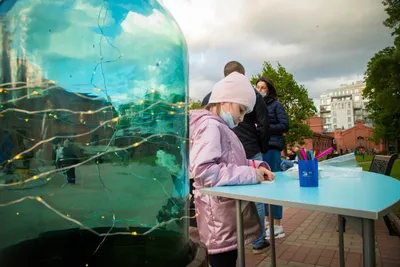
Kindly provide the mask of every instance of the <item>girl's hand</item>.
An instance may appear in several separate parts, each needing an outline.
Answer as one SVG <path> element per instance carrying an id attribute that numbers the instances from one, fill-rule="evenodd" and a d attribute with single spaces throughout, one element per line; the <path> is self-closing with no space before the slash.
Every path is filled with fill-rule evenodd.
<path id="1" fill-rule="evenodd" d="M 265 180 L 264 175 L 264 174 L 261 170 L 257 169 L 256 170 L 256 174 L 258 182 L 260 183 Z"/>
<path id="2" fill-rule="evenodd" d="M 273 181 L 275 177 L 275 174 L 269 170 L 264 167 L 260 166 L 257 170 L 257 178 L 260 182 L 261 182 L 265 180 L 269 181 Z M 262 180 L 260 181 L 259 176 L 259 175 L 261 176 L 262 174 Z"/>

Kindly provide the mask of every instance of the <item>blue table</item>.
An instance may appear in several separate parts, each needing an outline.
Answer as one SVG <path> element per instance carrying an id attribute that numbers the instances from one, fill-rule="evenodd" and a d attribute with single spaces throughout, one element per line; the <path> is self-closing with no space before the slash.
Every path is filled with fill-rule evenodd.
<path id="1" fill-rule="evenodd" d="M 200 189 L 201 193 L 210 195 L 230 198 L 236 200 L 239 267 L 245 266 L 244 250 L 243 221 L 241 210 L 242 201 L 248 201 L 306 209 L 338 214 L 340 222 L 344 217 L 363 238 L 363 248 L 364 266 L 371 267 L 376 267 L 375 250 L 375 230 L 374 226 L 375 220 L 387 214 L 400 199 L 400 182 L 391 177 L 370 172 L 352 172 L 349 179 L 347 172 L 344 179 L 340 177 L 344 174 L 339 172 L 335 178 L 322 178 L 319 182 L 319 187 L 311 188 L 299 187 L 299 180 L 282 172 L 276 174 L 275 182 L 266 184 L 217 187 Z M 339 246 L 341 267 L 344 265 L 343 223 L 339 223 Z M 271 241 L 273 266 L 275 266 L 275 243 L 273 231 L 272 209 L 270 208 Z"/>

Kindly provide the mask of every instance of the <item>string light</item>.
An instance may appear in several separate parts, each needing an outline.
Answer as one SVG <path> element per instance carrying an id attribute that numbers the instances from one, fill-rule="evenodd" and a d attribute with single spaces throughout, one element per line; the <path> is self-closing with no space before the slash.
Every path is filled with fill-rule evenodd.
<path id="1" fill-rule="evenodd" d="M 149 139 L 160 136 L 162 134 L 154 134 L 135 144 L 119 148 L 116 148 L 112 150 L 106 150 L 93 156 L 86 160 L 76 164 L 69 166 L 53 170 L 36 175 L 31 178 L 27 179 L 24 181 L 17 182 L 6 184 L 0 184 L 0 187 L 7 187 L 24 184 L 40 178 L 41 177 L 72 168 L 75 168 L 83 165 L 93 160 L 102 156 L 102 155 L 110 153 L 119 151 L 123 151 L 135 146 L 137 144 L 137 146 L 145 142 Z M 170 134 L 164 134 L 164 136 L 170 136 L 179 138 L 183 139 L 183 137 L 178 136 Z"/>
<path id="2" fill-rule="evenodd" d="M 84 115 L 85 114 L 93 114 L 98 113 L 108 108 L 113 107 L 111 106 L 106 106 L 94 111 L 90 110 L 86 111 L 75 111 L 67 109 L 51 109 L 41 110 L 31 111 L 20 109 L 14 108 L 10 108 L 0 111 L 0 113 L 5 113 L 11 111 L 28 114 L 35 114 L 46 113 L 50 112 L 48 115 L 49 116 L 53 116 L 53 114 L 51 112 L 63 112 L 67 113 Z"/>
<path id="3" fill-rule="evenodd" d="M 149 103 L 154 102 L 161 103 L 173 107 L 177 105 L 184 107 L 189 106 L 182 102 L 173 103 L 163 100 L 147 99 L 145 100 L 141 99 L 137 102 L 142 105 L 145 101 Z M 47 83 L 31 83 L 31 85 L 27 85 L 19 87 L 9 88 L 6 90 L 2 88 L 3 91 L 0 92 L 6 93 L 7 91 L 13 91 L 27 89 L 32 88 L 41 87 Z M 24 95 L 18 98 L 5 101 L 6 102 L 0 102 L 0 106 L 8 103 L 14 103 L 21 100 L 25 99 L 32 95 L 37 95 L 39 94 L 36 90 L 31 93 Z M 102 97 L 93 97 L 80 94 L 76 92 L 68 92 L 75 95 L 81 98 L 86 99 L 93 101 L 104 101 L 108 99 Z M 43 93 L 52 90 L 57 90 L 64 91 L 65 89 L 58 86 L 51 86 L 40 91 Z M 1 86 L 13 85 L 11 83 L 4 83 L 0 85 Z M 96 87 L 92 89 L 96 91 L 102 89 Z M 66 84 L 66 86 L 77 86 L 74 84 L 69 84 L 71 85 Z M 121 85 L 124 83 L 114 84 L 117 85 Z M 136 97 L 135 95 L 130 97 Z M 114 108 L 111 105 L 110 108 Z M 23 81 L 22 83 L 26 84 Z M 84 88 L 81 89 L 84 90 Z M 60 110 L 63 111 L 65 110 Z"/>
<path id="4" fill-rule="evenodd" d="M 96 131 L 105 125 L 111 122 L 116 122 L 120 119 L 127 117 L 134 116 L 144 112 L 150 109 L 160 103 L 161 102 L 156 102 L 145 109 L 137 112 L 136 114 L 130 115 L 125 115 L 111 119 L 111 120 L 106 121 L 90 131 L 75 135 L 59 136 L 54 136 L 48 139 L 44 140 L 41 141 L 37 143 L 30 148 L 20 153 L 20 155 L 26 154 L 27 153 L 31 151 L 37 147 L 46 143 L 48 143 L 58 138 L 58 139 L 62 139 L 75 138 L 85 136 L 90 134 Z M 142 143 L 148 141 L 144 139 L 140 142 L 134 144 L 134 148 Z M 185 139 L 177 135 L 171 135 L 177 137 Z M 163 134 L 158 134 L 161 138 Z M 156 134 L 152 136 L 156 136 L 158 135 Z M 0 187 L 2 186 L 0 183 Z M 9 163 L 11 162 L 10 160 Z"/>

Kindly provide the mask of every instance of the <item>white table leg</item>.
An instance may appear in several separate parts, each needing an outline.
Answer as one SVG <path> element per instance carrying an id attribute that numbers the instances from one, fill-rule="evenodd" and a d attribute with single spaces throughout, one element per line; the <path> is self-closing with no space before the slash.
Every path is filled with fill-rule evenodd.
<path id="1" fill-rule="evenodd" d="M 236 211 L 237 231 L 237 237 L 238 257 L 238 266 L 241 267 L 245 267 L 245 252 L 244 237 L 243 218 L 241 204 L 242 206 L 242 201 L 240 200 L 236 200 Z"/>
<path id="2" fill-rule="evenodd" d="M 353 229 L 362 237 L 363 241 L 363 255 L 364 267 L 376 267 L 375 239 L 375 221 L 372 219 L 366 219 L 357 217 L 347 216 L 343 216 L 346 220 L 346 222 L 350 224 Z M 341 225 L 339 224 L 339 230 Z"/>
<path id="3" fill-rule="evenodd" d="M 362 226 L 363 248 L 363 253 L 364 267 L 375 267 L 376 265 L 375 244 L 375 229 L 374 220 L 370 219 L 362 219 Z"/>
<path id="4" fill-rule="evenodd" d="M 274 217 L 272 205 L 270 203 L 269 205 L 269 216 L 270 242 L 272 251 L 271 252 L 271 261 L 272 267 L 276 267 L 276 259 L 275 242 L 274 225 L 274 221 L 273 217 Z"/>

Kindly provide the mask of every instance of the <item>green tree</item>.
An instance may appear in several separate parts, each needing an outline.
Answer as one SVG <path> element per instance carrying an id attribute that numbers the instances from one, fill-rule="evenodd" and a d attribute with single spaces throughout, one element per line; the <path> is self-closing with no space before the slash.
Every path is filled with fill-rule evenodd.
<path id="1" fill-rule="evenodd" d="M 385 6 L 385 10 L 389 16 L 384 22 L 384 25 L 394 30 L 392 35 L 396 36 L 394 46 L 388 47 L 376 53 L 370 60 L 367 65 L 367 69 L 365 75 L 366 87 L 363 92 L 364 97 L 368 98 L 369 102 L 367 108 L 370 118 L 374 121 L 375 125 L 373 140 L 378 141 L 382 139 L 388 141 L 393 141 L 400 138 L 400 107 L 399 103 L 400 99 L 400 34 L 399 26 L 400 22 L 400 0 L 387 0 L 382 2 Z"/>
<path id="2" fill-rule="evenodd" d="M 387 27 L 393 29 L 393 31 L 392 35 L 395 35 L 400 36 L 400 0 L 385 0 L 382 2 L 385 7 L 385 10 L 388 15 L 388 18 L 382 23 Z"/>
<path id="3" fill-rule="evenodd" d="M 307 90 L 303 85 L 299 85 L 295 80 L 293 75 L 289 73 L 279 62 L 276 69 L 273 68 L 270 62 L 264 62 L 262 72 L 252 78 L 252 82 L 254 85 L 259 77 L 266 77 L 272 80 L 275 86 L 280 101 L 284 106 L 288 116 L 289 124 L 289 131 L 286 135 L 286 142 L 288 145 L 292 145 L 296 143 L 304 144 L 304 139 L 311 138 L 312 136 L 312 132 L 309 126 L 305 123 L 305 120 L 313 116 L 317 111 L 311 98 L 309 98 Z"/>
<path id="4" fill-rule="evenodd" d="M 201 101 L 197 101 L 193 102 L 189 107 L 189 111 L 190 110 L 200 109 L 201 107 Z"/>
<path id="5" fill-rule="evenodd" d="M 377 141 L 381 139 L 391 141 L 400 138 L 400 108 L 399 104 L 400 98 L 400 92 L 399 88 L 400 84 L 400 56 L 398 48 L 392 47 L 388 47 L 375 54 L 375 55 L 369 62 L 365 73 L 366 87 L 363 92 L 364 97 L 368 98 L 369 102 L 367 108 L 370 118 L 375 122 L 374 136 L 374 140 Z"/>

